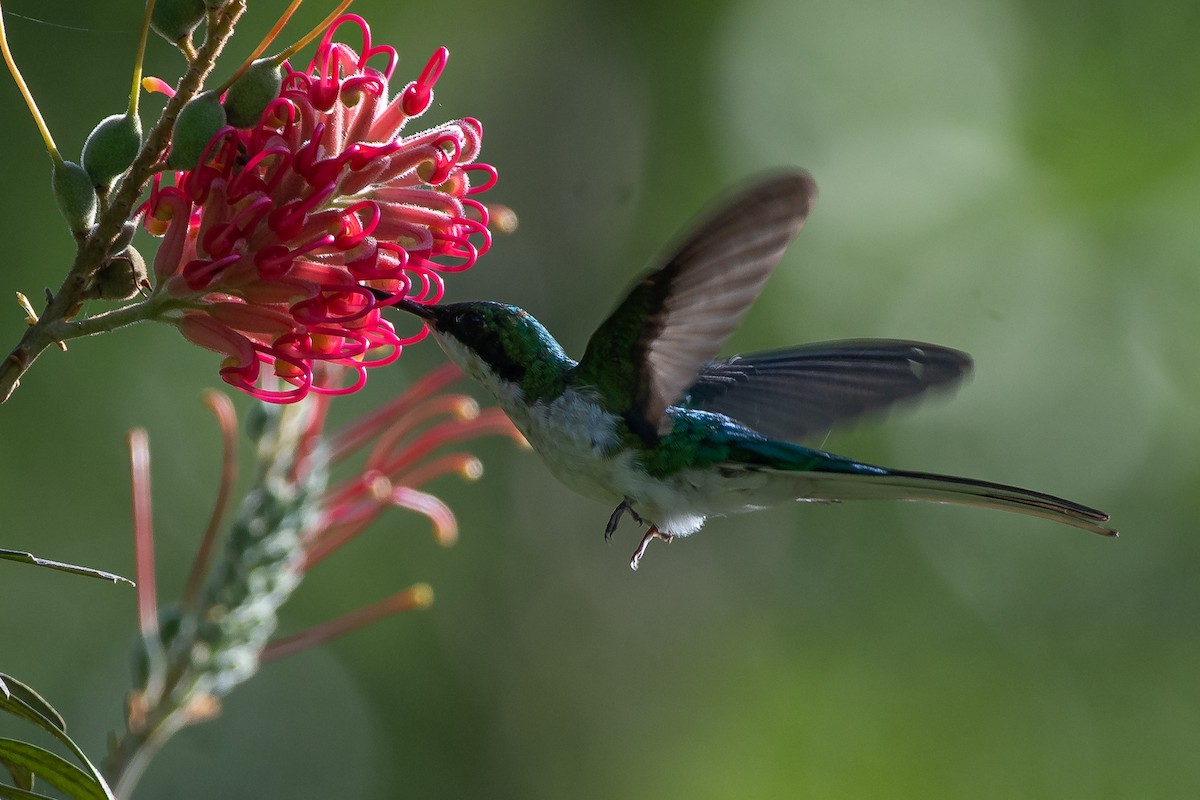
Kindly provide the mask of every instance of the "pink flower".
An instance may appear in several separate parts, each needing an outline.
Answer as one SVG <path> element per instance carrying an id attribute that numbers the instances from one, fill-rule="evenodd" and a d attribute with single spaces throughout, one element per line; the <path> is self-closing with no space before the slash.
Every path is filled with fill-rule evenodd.
<path id="1" fill-rule="evenodd" d="M 382 308 L 405 296 L 426 304 L 441 299 L 444 273 L 467 270 L 490 245 L 487 209 L 471 196 L 491 188 L 497 175 L 492 166 L 477 162 L 483 129 L 477 120 L 466 118 L 405 136 L 405 123 L 429 109 L 434 85 L 446 63 L 448 50 L 439 48 L 416 79 L 389 100 L 389 81 L 398 55 L 392 47 L 371 45 L 368 26 L 360 17 L 345 14 L 327 30 L 310 65 L 302 72 L 285 66 L 283 87 L 255 126 L 241 131 L 227 126 L 211 139 L 197 168 L 175 173 L 174 186 L 154 185 L 146 207 L 145 228 L 163 239 L 154 263 L 156 292 L 172 300 L 170 318 L 190 341 L 227 356 L 219 371 L 225 382 L 260 399 L 284 403 L 297 401 L 312 391 L 333 395 L 355 391 L 366 382 L 366 369 L 394 362 L 404 347 L 424 334 L 403 339 L 381 314 Z M 348 366 L 351 379 L 334 387 L 313 374 L 321 363 Z M 344 22 L 359 27 L 363 37 L 362 55 L 332 38 Z M 263 363 L 289 388 L 264 388 Z"/>

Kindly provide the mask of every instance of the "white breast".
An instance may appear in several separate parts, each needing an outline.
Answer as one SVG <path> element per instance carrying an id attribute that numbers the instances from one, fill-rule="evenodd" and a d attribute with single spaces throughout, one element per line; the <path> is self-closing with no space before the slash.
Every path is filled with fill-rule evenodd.
<path id="1" fill-rule="evenodd" d="M 764 472 L 753 470 L 685 470 L 664 480 L 650 477 L 637 461 L 634 450 L 619 448 L 618 417 L 603 410 L 594 393 L 584 389 L 567 389 L 556 399 L 526 405 L 519 386 L 503 380 L 452 337 L 438 337 L 444 349 L 467 373 L 485 386 L 560 481 L 580 494 L 615 505 L 629 497 L 637 512 L 665 533 L 682 537 L 699 530 L 708 516 L 736 513 L 783 501 L 782 495 L 764 503 L 764 489 L 775 482 Z"/>

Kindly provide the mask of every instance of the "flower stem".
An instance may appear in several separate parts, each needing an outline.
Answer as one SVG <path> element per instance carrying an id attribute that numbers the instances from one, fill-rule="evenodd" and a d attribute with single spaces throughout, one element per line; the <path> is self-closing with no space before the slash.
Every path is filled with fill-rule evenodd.
<path id="1" fill-rule="evenodd" d="M 219 95 L 227 90 L 242 77 L 253 63 L 270 45 L 282 30 L 304 0 L 292 0 L 288 7 L 284 10 L 272 27 L 238 69 L 223 83 L 215 90 Z M 285 59 L 279 59 L 279 64 Z"/>
<path id="2" fill-rule="evenodd" d="M 163 610 L 155 641 L 141 637 L 134 687 L 127 700 L 125 732 L 112 744 L 103 770 L 119 797 L 127 799 L 157 751 L 181 728 L 213 718 L 220 710 L 220 698 L 257 673 L 261 654 L 276 626 L 278 607 L 285 602 L 301 579 L 302 546 L 299 540 L 300 525 L 315 514 L 315 504 L 325 488 L 325 470 L 313 469 L 302 483 L 291 482 L 299 439 L 309 427 L 306 403 L 268 411 L 257 433 L 257 472 L 254 489 L 247 494 L 225 540 L 225 552 L 195 601 Z M 159 675 L 152 674 L 154 657 L 161 651 L 166 658 Z"/>
<path id="3" fill-rule="evenodd" d="M 217 418 L 222 440 L 222 465 L 220 482 L 214 507 L 191 568 L 181 598 L 181 606 L 186 613 L 194 611 L 204 580 L 207 575 L 213 549 L 218 539 L 222 522 L 236 482 L 238 467 L 237 421 L 233 405 L 227 396 L 212 390 L 205 390 L 204 401 Z"/>
<path id="4" fill-rule="evenodd" d="M 154 718 L 147 721 L 146 729 L 136 734 L 129 733 L 121 739 L 115 752 L 109 756 L 114 766 L 108 769 L 105 776 L 113 787 L 114 795 L 121 800 L 127 800 L 153 758 L 167 741 L 191 722 L 186 708 L 174 707 L 162 707 Z"/>
<path id="5" fill-rule="evenodd" d="M 0 9 L 0 54 L 5 62 L 23 98 L 26 102 L 38 130 L 42 136 L 47 150 L 51 158 L 56 164 L 61 166 L 63 160 L 56 146 L 50 131 L 42 116 L 34 98 L 23 78 L 9 49 L 2 11 Z"/>
<path id="6" fill-rule="evenodd" d="M 145 52 L 155 0 L 148 0 L 145 7 L 133 74 L 133 82 L 128 110 L 129 116 L 137 117 Z"/>
<path id="7" fill-rule="evenodd" d="M 317 646 L 337 637 L 401 612 L 428 608 L 433 603 L 433 589 L 427 584 L 419 583 L 374 604 L 317 625 L 297 634 L 274 641 L 262 652 L 261 661 L 265 663 Z"/>

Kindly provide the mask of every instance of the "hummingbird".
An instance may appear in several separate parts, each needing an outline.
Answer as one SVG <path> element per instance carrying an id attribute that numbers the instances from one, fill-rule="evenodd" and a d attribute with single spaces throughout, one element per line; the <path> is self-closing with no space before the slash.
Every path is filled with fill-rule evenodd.
<path id="1" fill-rule="evenodd" d="M 525 309 L 492 301 L 426 305 L 402 298 L 394 305 L 421 318 L 450 360 L 487 389 L 559 480 L 582 495 L 616 504 L 604 532 L 610 540 L 624 513 L 648 527 L 629 563 L 636 571 L 650 541 L 693 535 L 711 517 L 755 510 L 791 501 L 818 502 L 877 499 L 947 503 L 1014 511 L 1113 537 L 1106 513 L 1059 497 L 990 481 L 881 467 L 803 445 L 833 426 L 962 380 L 972 367 L 971 358 L 959 350 L 915 341 L 872 339 L 825 342 L 722 358 L 718 354 L 801 229 L 816 198 L 816 183 L 806 171 L 792 168 L 758 177 L 707 216 L 654 268 L 645 274 L 591 337 L 579 362 L 569 358 L 555 338 Z"/>

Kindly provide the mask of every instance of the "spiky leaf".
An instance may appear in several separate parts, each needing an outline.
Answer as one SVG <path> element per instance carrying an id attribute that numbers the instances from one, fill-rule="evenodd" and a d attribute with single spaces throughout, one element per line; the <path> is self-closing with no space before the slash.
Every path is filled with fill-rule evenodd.
<path id="1" fill-rule="evenodd" d="M 28 552 L 0 548 L 0 560 L 7 560 L 25 563 L 56 570 L 108 580 L 114 582 L 123 582 L 133 586 L 134 582 L 119 575 L 101 570 L 38 557 Z"/>

